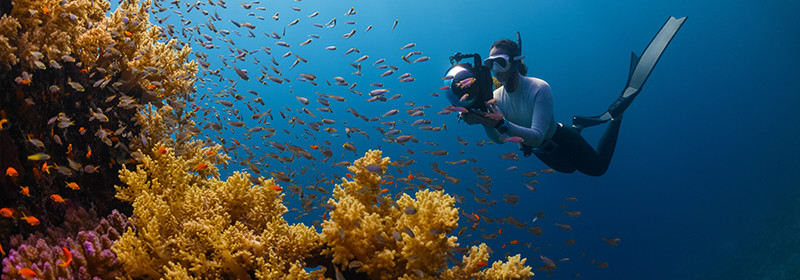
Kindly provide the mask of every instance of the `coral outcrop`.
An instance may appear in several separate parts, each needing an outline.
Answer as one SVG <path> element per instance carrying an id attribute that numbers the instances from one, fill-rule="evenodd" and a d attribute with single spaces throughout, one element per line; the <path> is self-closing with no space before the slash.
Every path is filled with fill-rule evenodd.
<path id="1" fill-rule="evenodd" d="M 141 154 L 135 170 L 121 170 L 120 178 L 125 185 L 118 187 L 117 199 L 132 203 L 134 208 L 132 221 L 136 230 L 129 229 L 113 247 L 127 274 L 135 278 L 179 278 L 196 277 L 208 279 L 247 279 L 253 277 L 272 279 L 287 277 L 294 279 L 319 278 L 323 271 L 306 271 L 301 261 L 310 256 L 310 252 L 321 245 L 321 240 L 315 229 L 301 224 L 289 225 L 281 216 L 288 211 L 282 203 L 283 194 L 273 180 L 257 179 L 255 186 L 247 174 L 236 172 L 222 182 L 215 165 L 227 163 L 229 158 L 220 153 L 221 145 L 205 146 L 202 141 L 172 142 L 167 140 L 172 122 L 164 121 L 163 115 L 173 111 L 171 107 L 165 106 L 160 109 L 151 109 L 139 117 L 151 140 L 152 149 Z"/>
<path id="2" fill-rule="evenodd" d="M 32 234 L 26 238 L 21 235 L 12 236 L 11 244 L 15 248 L 8 252 L 7 258 L 3 259 L 2 265 L 3 279 L 15 279 L 22 278 L 18 271 L 24 268 L 29 268 L 37 274 L 37 279 L 92 279 L 96 277 L 100 279 L 113 279 L 124 275 L 119 263 L 111 248 L 113 244 L 130 225 L 126 216 L 114 210 L 110 215 L 103 219 L 92 229 L 79 231 L 75 234 L 69 230 L 70 226 L 54 231 L 50 231 L 45 235 L 41 233 Z M 76 220 L 66 223 L 71 224 L 73 228 L 80 228 L 85 227 L 87 222 L 96 223 L 95 219 L 85 219 L 92 216 L 88 213 L 73 213 L 70 220 L 80 218 L 86 220 L 80 221 Z M 67 264 L 63 262 L 66 258 L 64 249 L 69 250 L 73 260 Z"/>
<path id="3" fill-rule="evenodd" d="M 332 262 L 343 270 L 350 269 L 367 274 L 370 279 L 417 279 L 433 277 L 444 279 L 525 279 L 533 275 L 519 255 L 509 258 L 507 262 L 495 262 L 491 268 L 481 271 L 489 259 L 488 246 L 473 247 L 460 263 L 456 260 L 457 265 L 440 273 L 441 269 L 446 269 L 448 259 L 454 259 L 454 252 L 458 245 L 456 236 L 448 236 L 457 226 L 458 216 L 454 198 L 441 191 L 420 190 L 414 198 L 404 193 L 396 202 L 389 193 L 384 194 L 381 177 L 390 164 L 390 158 L 381 158 L 381 151 L 369 150 L 364 157 L 354 162 L 348 169 L 353 174 L 352 181 L 343 178 L 343 183 L 334 189 L 333 198 L 329 199 L 330 218 L 322 223 L 323 228 L 322 235 L 327 246 L 323 252 L 332 256 Z"/>

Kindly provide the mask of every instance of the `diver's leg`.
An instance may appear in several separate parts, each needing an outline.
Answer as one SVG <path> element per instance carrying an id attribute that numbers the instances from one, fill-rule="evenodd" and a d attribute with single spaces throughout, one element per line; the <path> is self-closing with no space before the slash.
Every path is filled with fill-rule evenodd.
<path id="1" fill-rule="evenodd" d="M 546 154 L 534 153 L 537 157 L 554 170 L 566 173 L 571 173 L 577 170 L 589 175 L 596 176 L 602 175 L 605 169 L 599 168 L 603 165 L 603 161 L 595 150 L 579 133 L 576 129 L 570 126 L 559 124 L 558 128 L 551 140 L 557 143 L 558 147 L 550 154 Z M 611 133 L 615 136 L 617 134 Z"/>
<path id="2" fill-rule="evenodd" d="M 622 115 L 610 121 L 604 133 L 598 143 L 596 152 L 597 156 L 595 161 L 587 161 L 589 164 L 578 170 L 584 173 L 593 176 L 599 176 L 604 174 L 608 168 L 614 152 L 620 128 L 621 127 Z"/>
<path id="3" fill-rule="evenodd" d="M 549 167 L 557 171 L 565 173 L 573 173 L 578 168 L 578 157 L 575 156 L 576 145 L 580 145 L 580 141 L 584 139 L 579 135 L 570 127 L 559 123 L 559 125 L 551 140 L 558 144 L 558 147 L 553 151 L 549 153 L 546 153 L 534 151 L 534 154 L 544 163 Z M 591 149 L 588 143 L 585 144 Z"/>
<path id="4" fill-rule="evenodd" d="M 558 147 L 551 154 L 534 153 L 540 160 L 556 171 L 567 173 L 571 173 L 577 170 L 585 174 L 592 176 L 602 176 L 607 170 L 614 152 L 622 119 L 621 116 L 609 122 L 609 124 L 599 142 L 596 150 L 583 138 L 574 127 L 560 125 L 558 129 L 551 140 L 557 143 Z"/>

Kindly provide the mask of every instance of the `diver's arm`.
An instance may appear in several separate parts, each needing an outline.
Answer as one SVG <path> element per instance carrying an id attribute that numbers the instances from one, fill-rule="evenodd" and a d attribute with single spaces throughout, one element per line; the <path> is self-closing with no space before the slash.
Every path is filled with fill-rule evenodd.
<path id="1" fill-rule="evenodd" d="M 533 147 L 538 147 L 543 142 L 550 125 L 553 121 L 553 100 L 551 91 L 549 85 L 545 83 L 540 86 L 540 88 L 534 99 L 534 107 L 531 124 L 530 128 L 520 126 L 507 120 L 503 126 L 509 127 L 505 134 L 512 136 L 519 136 L 524 140 L 523 144 Z"/>
<path id="2" fill-rule="evenodd" d="M 497 129 L 484 124 L 483 127 L 484 128 L 487 135 L 492 141 L 498 144 L 502 144 L 506 141 L 501 140 L 501 135 L 497 130 Z"/>
<path id="3" fill-rule="evenodd" d="M 501 139 L 501 135 L 494 126 L 497 122 L 490 118 L 486 117 L 484 112 L 476 111 L 472 111 L 472 110 L 464 113 L 460 113 L 459 118 L 464 120 L 468 125 L 481 124 L 483 127 L 488 137 L 494 142 L 498 144 L 505 143 Z"/>

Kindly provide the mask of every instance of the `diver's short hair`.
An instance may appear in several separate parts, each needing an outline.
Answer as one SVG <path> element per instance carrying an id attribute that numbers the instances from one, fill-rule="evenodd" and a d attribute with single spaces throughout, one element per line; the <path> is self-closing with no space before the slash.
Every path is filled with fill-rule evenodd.
<path id="1" fill-rule="evenodd" d="M 503 49 L 508 51 L 510 57 L 515 57 L 521 55 L 521 51 L 516 42 L 506 39 L 502 39 L 495 42 L 492 46 L 492 48 L 498 48 Z M 519 74 L 526 75 L 528 69 L 524 62 L 520 60 L 518 66 Z"/>

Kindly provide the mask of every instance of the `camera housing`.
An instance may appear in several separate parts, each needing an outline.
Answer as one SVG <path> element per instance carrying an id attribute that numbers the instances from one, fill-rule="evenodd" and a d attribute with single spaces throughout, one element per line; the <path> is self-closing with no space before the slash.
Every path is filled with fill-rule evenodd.
<path id="1" fill-rule="evenodd" d="M 462 107 L 473 110 L 487 111 L 486 102 L 493 98 L 493 82 L 489 67 L 482 65 L 482 61 L 479 54 L 465 54 L 457 53 L 450 57 L 451 67 L 447 69 L 445 77 L 453 77 L 444 81 L 444 94 L 448 100 L 453 106 Z M 464 58 L 473 58 L 473 64 L 467 63 L 458 63 Z M 469 78 L 474 78 L 470 85 L 466 85 Z"/>

